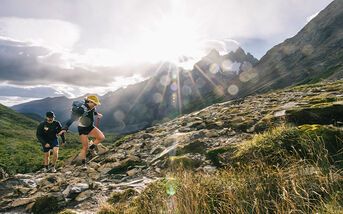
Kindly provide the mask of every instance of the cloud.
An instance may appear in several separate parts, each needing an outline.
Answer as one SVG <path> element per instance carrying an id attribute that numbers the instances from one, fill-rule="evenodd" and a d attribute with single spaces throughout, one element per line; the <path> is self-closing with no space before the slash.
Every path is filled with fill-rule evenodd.
<path id="1" fill-rule="evenodd" d="M 95 66 L 79 63 L 74 63 L 62 58 L 65 56 L 61 53 L 56 53 L 43 47 L 33 46 L 23 42 L 18 42 L 11 40 L 6 40 L 0 39 L 0 82 L 5 82 L 16 85 L 28 85 L 59 84 L 69 84 L 75 86 L 102 87 L 110 85 L 119 77 L 130 77 L 136 75 L 140 75 L 144 77 L 150 76 L 155 65 L 147 64 L 129 65 L 121 67 L 99 66 Z"/>
<path id="2" fill-rule="evenodd" d="M 20 87 L 3 84 L 1 85 L 0 86 L 0 96 L 17 96 L 29 98 L 39 98 L 50 97 L 60 95 L 58 96 L 64 95 L 50 87 L 45 86 L 31 87 Z"/>
<path id="3" fill-rule="evenodd" d="M 60 20 L 42 19 L 38 19 L 26 18 L 26 19 L 14 17 L 2 17 L 0 20 L 0 36 L 11 38 L 11 39 L 28 43 L 34 46 L 39 46 L 48 48 L 54 50 L 69 50 L 73 48 L 74 44 L 78 41 L 80 36 L 80 32 L 79 27 L 75 25 L 65 21 Z"/>
<path id="4" fill-rule="evenodd" d="M 0 96 L 0 103 L 4 105 L 9 107 L 15 105 L 22 103 L 28 102 L 40 99 L 41 98 L 30 98 L 26 97 L 12 96 Z"/>

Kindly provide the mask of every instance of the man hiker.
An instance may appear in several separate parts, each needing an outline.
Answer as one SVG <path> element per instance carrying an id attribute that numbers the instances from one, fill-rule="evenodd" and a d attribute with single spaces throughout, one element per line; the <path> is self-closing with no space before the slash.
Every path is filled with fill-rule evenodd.
<path id="1" fill-rule="evenodd" d="M 41 143 L 43 148 L 44 156 L 44 163 L 45 167 L 44 171 L 47 172 L 49 169 L 49 165 L 50 151 L 52 148 L 53 152 L 53 156 L 52 163 L 51 172 L 56 172 L 55 165 L 58 158 L 59 142 L 57 138 L 57 134 L 62 130 L 62 127 L 59 121 L 54 120 L 55 116 L 54 112 L 50 111 L 46 113 L 46 119 L 42 122 L 41 122 L 37 128 L 36 135 L 38 139 Z M 65 145 L 66 141 L 65 142 L 65 137 L 63 133 L 61 133 L 62 145 L 63 146 Z"/>
<path id="2" fill-rule="evenodd" d="M 84 98 L 84 102 L 78 104 L 74 104 L 76 102 L 81 102 L 79 101 L 74 101 L 73 105 L 71 119 L 67 121 L 62 130 L 59 134 L 66 132 L 70 126 L 74 121 L 78 120 L 79 124 L 78 125 L 78 130 L 80 137 L 82 145 L 81 155 L 82 161 L 83 166 L 86 167 L 86 157 L 88 148 L 93 156 L 96 155 L 95 146 L 101 142 L 105 139 L 104 135 L 98 128 L 94 126 L 94 115 L 101 119 L 103 115 L 95 111 L 95 107 L 100 104 L 97 95 L 91 95 Z M 89 147 L 88 136 L 92 136 L 95 140 L 90 142 L 90 146 Z"/>

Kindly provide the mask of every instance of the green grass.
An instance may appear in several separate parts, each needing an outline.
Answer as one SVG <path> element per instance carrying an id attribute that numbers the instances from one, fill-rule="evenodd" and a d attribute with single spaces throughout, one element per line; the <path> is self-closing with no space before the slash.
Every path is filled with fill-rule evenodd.
<path id="1" fill-rule="evenodd" d="M 44 154 L 42 150 L 41 144 L 36 138 L 36 129 L 39 123 L 0 104 L 0 168 L 3 168 L 9 174 L 33 172 L 43 168 Z M 74 155 L 78 154 L 82 148 L 79 136 L 77 133 L 68 132 L 65 136 L 66 136 L 67 145 L 65 147 L 60 146 L 57 167 L 62 166 L 63 161 Z M 120 136 L 105 134 L 106 138 L 103 144 L 106 146 L 110 147 L 114 146 L 113 142 L 122 136 Z M 51 155 L 50 160 L 51 162 L 52 157 Z M 60 136 L 59 141 L 61 142 Z"/>

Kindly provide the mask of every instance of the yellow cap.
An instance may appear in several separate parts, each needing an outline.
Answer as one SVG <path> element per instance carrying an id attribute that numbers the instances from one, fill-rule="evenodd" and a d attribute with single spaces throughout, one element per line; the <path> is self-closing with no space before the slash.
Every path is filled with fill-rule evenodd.
<path id="1" fill-rule="evenodd" d="M 100 105 L 100 103 L 97 96 L 95 95 L 89 95 L 89 96 L 84 98 L 84 99 L 92 102 L 98 105 Z"/>

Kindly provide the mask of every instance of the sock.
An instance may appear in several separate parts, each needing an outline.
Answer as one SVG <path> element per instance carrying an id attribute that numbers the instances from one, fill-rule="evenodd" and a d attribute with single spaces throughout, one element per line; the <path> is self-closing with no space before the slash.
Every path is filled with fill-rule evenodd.
<path id="1" fill-rule="evenodd" d="M 45 165 L 45 169 L 48 169 L 50 167 L 47 165 Z"/>
<path id="2" fill-rule="evenodd" d="M 82 159 L 82 164 L 86 164 L 86 159 Z"/>
<path id="3" fill-rule="evenodd" d="M 95 145 L 93 144 L 88 148 L 90 149 L 94 149 L 95 147 Z"/>
<path id="4" fill-rule="evenodd" d="M 56 166 L 53 164 L 50 166 L 53 168 Z"/>

